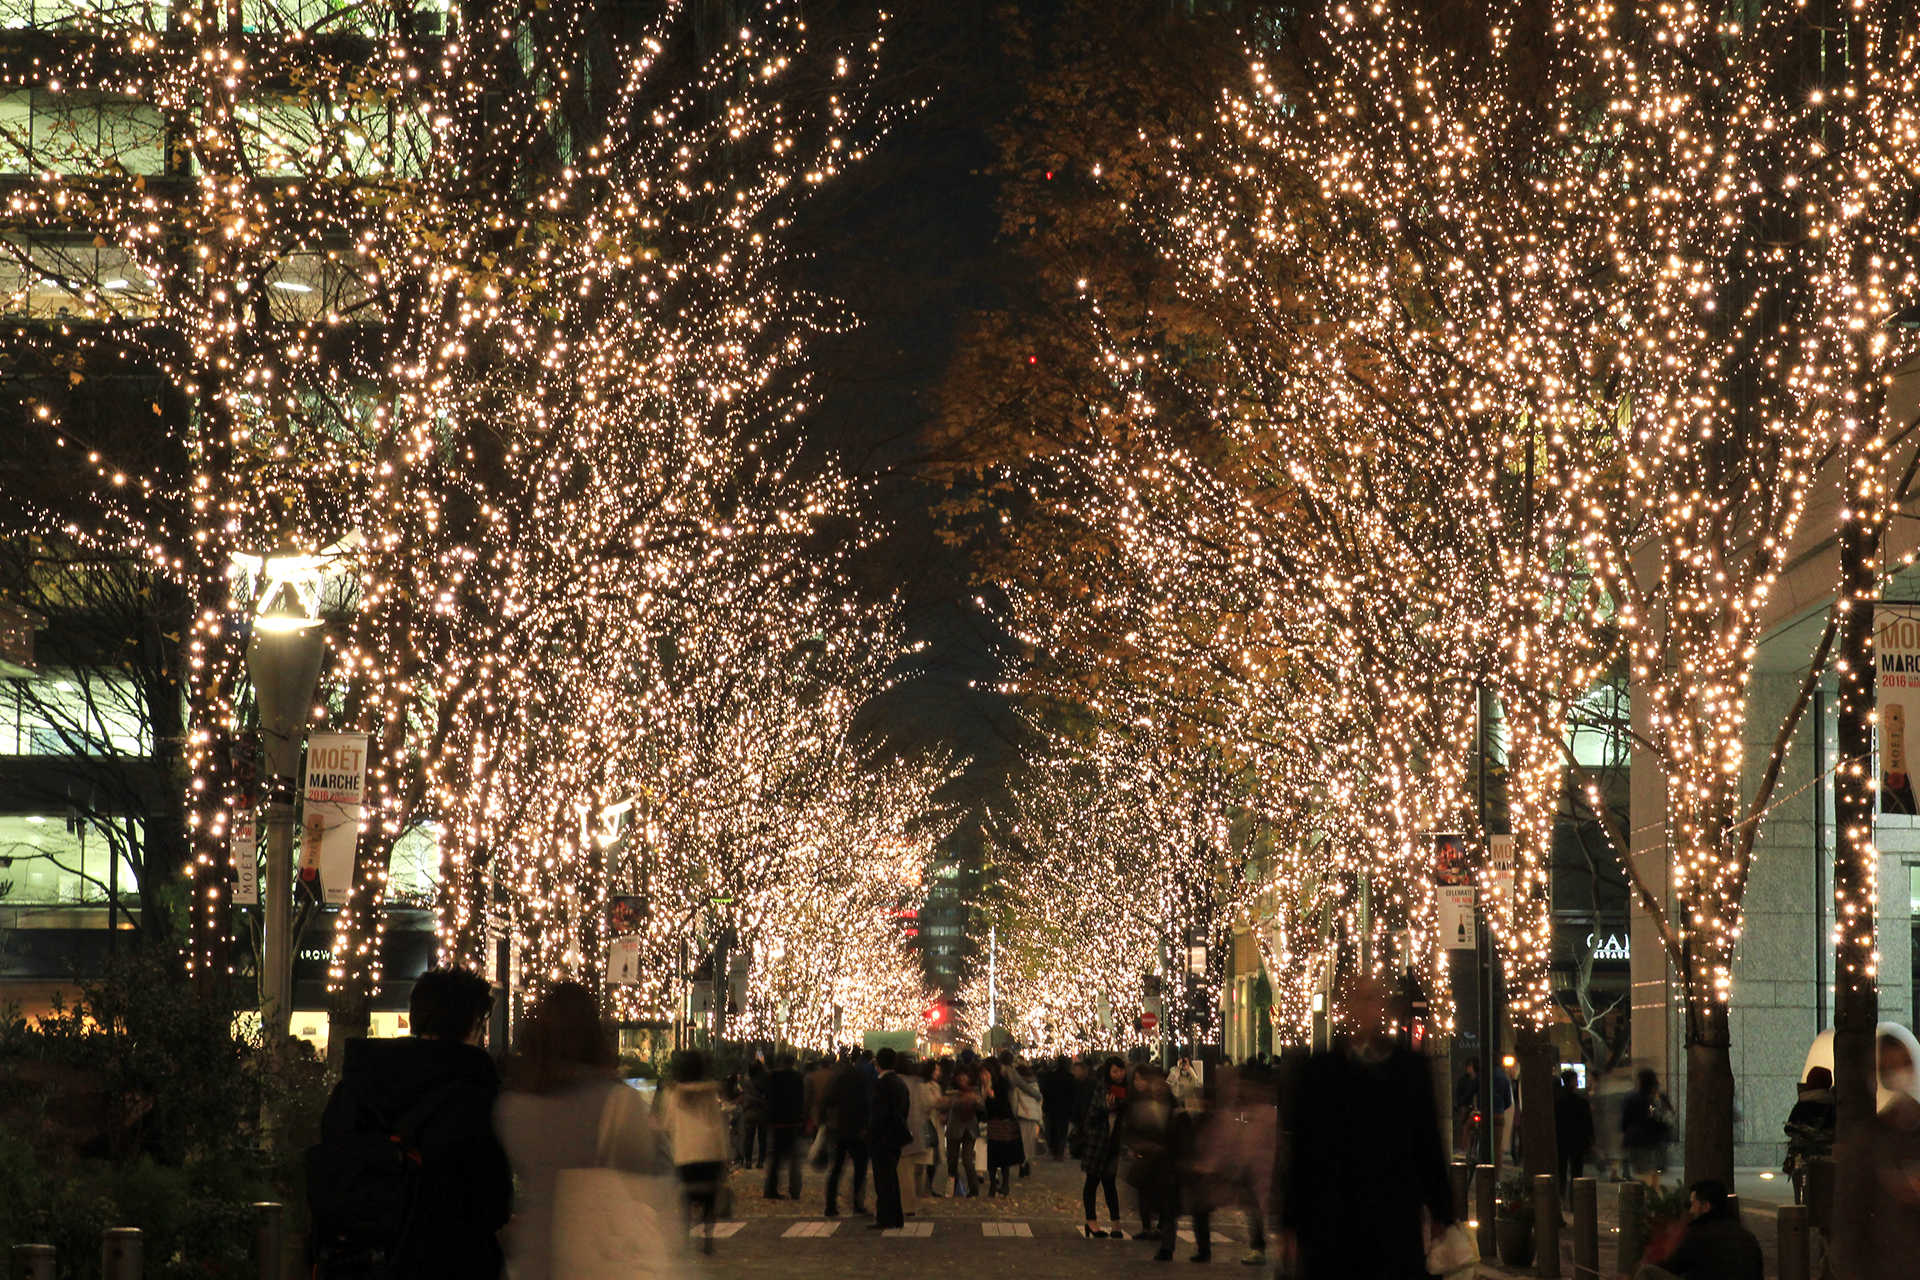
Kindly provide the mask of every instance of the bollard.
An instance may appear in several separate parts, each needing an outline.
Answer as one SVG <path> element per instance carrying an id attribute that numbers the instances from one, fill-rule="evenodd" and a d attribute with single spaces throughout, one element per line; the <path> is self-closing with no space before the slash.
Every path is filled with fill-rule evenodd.
<path id="1" fill-rule="evenodd" d="M 1555 1177 L 1549 1174 L 1538 1174 L 1532 1178 L 1532 1202 L 1535 1242 L 1535 1274 L 1548 1280 L 1558 1280 L 1561 1274 L 1560 1232 L 1561 1216 Z"/>
<path id="2" fill-rule="evenodd" d="M 1638 1267 L 1646 1246 L 1644 1211 L 1646 1186 L 1638 1181 L 1629 1181 L 1620 1184 L 1618 1204 L 1618 1228 L 1615 1273 L 1622 1276 L 1631 1275 Z"/>
<path id="3" fill-rule="evenodd" d="M 281 1280 L 284 1264 L 284 1208 L 278 1202 L 257 1202 L 252 1205 L 254 1216 L 254 1230 L 252 1256 L 257 1280 Z"/>
<path id="4" fill-rule="evenodd" d="M 1495 1166 L 1483 1164 L 1477 1167 L 1474 1187 L 1475 1215 L 1477 1222 L 1477 1245 L 1483 1258 L 1491 1259 L 1497 1256 L 1497 1237 L 1495 1228 L 1496 1200 Z"/>
<path id="5" fill-rule="evenodd" d="M 1599 1275 L 1599 1244 L 1597 1210 L 1597 1179 L 1584 1177 L 1571 1180 L 1574 1280 L 1596 1280 Z"/>
<path id="6" fill-rule="evenodd" d="M 1472 1194 L 1473 1166 L 1467 1161 L 1454 1161 L 1449 1165 L 1450 1185 L 1453 1196 L 1453 1205 L 1456 1218 L 1463 1223 L 1473 1218 Z"/>
<path id="7" fill-rule="evenodd" d="M 1778 1280 L 1810 1280 L 1811 1263 L 1810 1240 L 1807 1208 L 1803 1205 L 1784 1205 L 1779 1208 L 1777 1218 Z"/>
<path id="8" fill-rule="evenodd" d="M 143 1250 L 141 1231 L 137 1228 L 110 1228 L 103 1233 L 102 1280 L 142 1280 Z"/>
<path id="9" fill-rule="evenodd" d="M 11 1280 L 55 1280 L 56 1250 L 51 1244 L 16 1244 L 11 1250 Z"/>

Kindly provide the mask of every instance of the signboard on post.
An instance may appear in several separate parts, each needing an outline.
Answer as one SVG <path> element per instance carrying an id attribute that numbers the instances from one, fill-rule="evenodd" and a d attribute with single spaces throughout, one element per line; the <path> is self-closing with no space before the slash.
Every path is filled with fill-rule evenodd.
<path id="1" fill-rule="evenodd" d="M 259 904 L 257 836 L 256 815 L 252 809 L 236 811 L 233 815 L 230 831 L 230 856 L 235 875 L 232 902 L 236 905 L 255 905 Z"/>
<path id="2" fill-rule="evenodd" d="M 325 904 L 345 905 L 352 888 L 355 856 L 365 796 L 366 733 L 316 733 L 309 736 L 305 778 L 301 876 L 304 881 L 317 873 Z"/>
<path id="3" fill-rule="evenodd" d="M 640 939 L 636 936 L 614 937 L 609 944 L 609 957 L 607 967 L 607 981 L 612 985 L 637 985 L 641 982 L 640 967 Z"/>
<path id="4" fill-rule="evenodd" d="M 1478 947 L 1477 921 L 1475 911 L 1475 890 L 1470 886 L 1443 885 L 1436 888 L 1436 898 L 1439 939 L 1443 948 L 1451 950 L 1472 950 Z"/>
<path id="5" fill-rule="evenodd" d="M 609 899 L 609 930 L 615 936 L 638 933 L 642 927 L 643 899 L 637 895 L 615 895 Z"/>
<path id="6" fill-rule="evenodd" d="M 1877 611 L 1874 642 L 1876 671 L 1875 699 L 1879 726 L 1879 792 L 1881 813 L 1908 815 L 1919 813 L 1909 759 L 1909 723 L 1920 733 L 1920 609 L 1881 604 Z"/>

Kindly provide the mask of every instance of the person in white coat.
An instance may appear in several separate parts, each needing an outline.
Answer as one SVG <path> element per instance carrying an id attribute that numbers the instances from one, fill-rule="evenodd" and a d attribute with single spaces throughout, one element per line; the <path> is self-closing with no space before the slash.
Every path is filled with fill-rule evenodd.
<path id="1" fill-rule="evenodd" d="M 1040 1085 L 1033 1064 L 1023 1059 L 1009 1071 L 1009 1078 L 1014 1088 L 1014 1108 L 1022 1139 L 1025 1158 L 1019 1170 L 1023 1178 L 1031 1175 L 1031 1165 L 1037 1150 L 1044 1109 Z"/>
<path id="2" fill-rule="evenodd" d="M 672 1157 L 685 1199 L 689 1225 L 696 1205 L 702 1212 L 704 1250 L 713 1250 L 713 1222 L 728 1170 L 728 1134 L 717 1084 L 707 1078 L 706 1056 L 691 1049 L 680 1054 L 674 1081 L 664 1092 L 659 1104 L 659 1120 L 671 1143 Z"/>
<path id="3" fill-rule="evenodd" d="M 551 1270 L 555 1185 L 561 1171 L 600 1165 L 604 1139 L 605 1163 L 628 1173 L 659 1174 L 659 1135 L 639 1094 L 614 1076 L 615 1049 L 602 1029 L 594 995 L 577 982 L 562 982 L 550 987 L 534 1009 L 509 1066 L 507 1087 L 494 1106 L 495 1131 L 511 1161 L 517 1189 L 514 1217 L 506 1235 L 514 1280 L 548 1280 Z"/>

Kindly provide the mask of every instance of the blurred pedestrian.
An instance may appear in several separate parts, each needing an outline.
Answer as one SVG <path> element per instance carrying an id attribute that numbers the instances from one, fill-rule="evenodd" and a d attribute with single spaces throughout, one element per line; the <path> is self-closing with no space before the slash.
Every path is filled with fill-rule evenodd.
<path id="1" fill-rule="evenodd" d="M 913 1094 L 913 1109 L 910 1119 L 918 1139 L 916 1148 L 909 1149 L 913 1159 L 916 1195 L 935 1197 L 941 1194 L 936 1184 L 938 1170 L 944 1169 L 939 1108 L 941 1091 L 936 1079 L 938 1064 L 930 1058 L 920 1062 L 909 1084 Z"/>
<path id="2" fill-rule="evenodd" d="M 1426 1229 L 1438 1231 L 1456 1221 L 1428 1064 L 1422 1056 L 1398 1044 L 1389 1032 L 1389 999 L 1380 984 L 1363 980 L 1346 1002 L 1347 1036 L 1305 1061 L 1292 1097 L 1291 1140 L 1282 1208 L 1282 1265 L 1297 1262 L 1302 1280 L 1408 1280 L 1425 1275 Z"/>
<path id="3" fill-rule="evenodd" d="M 1568 1203 L 1571 1179 L 1583 1177 L 1586 1157 L 1594 1142 L 1594 1122 L 1591 1102 L 1579 1087 L 1577 1074 L 1570 1069 L 1561 1073 L 1554 1099 L 1555 1135 L 1558 1168 L 1557 1179 L 1562 1204 Z"/>
<path id="4" fill-rule="evenodd" d="M 705 1250 L 713 1251 L 712 1228 L 728 1174 L 726 1126 L 718 1084 L 709 1078 L 706 1056 L 697 1050 L 684 1050 L 678 1055 L 671 1084 L 667 1085 L 659 1107 L 659 1120 L 671 1143 L 672 1157 L 684 1200 L 689 1228 L 696 1208 L 700 1212 Z"/>
<path id="5" fill-rule="evenodd" d="M 1042 1119 L 1046 1148 L 1051 1159 L 1059 1163 L 1066 1158 L 1069 1132 L 1075 1118 L 1076 1083 L 1070 1060 L 1062 1053 L 1054 1059 L 1052 1065 L 1041 1077 Z"/>
<path id="6" fill-rule="evenodd" d="M 1032 1063 L 1023 1058 L 1009 1068 L 1009 1079 L 1014 1091 L 1013 1103 L 1023 1150 L 1023 1161 L 1019 1167 L 1022 1178 L 1030 1176 L 1032 1162 L 1037 1156 L 1044 1109 L 1042 1091 Z"/>
<path id="7" fill-rule="evenodd" d="M 585 986 L 568 980 L 549 987 L 523 1026 L 509 1068 L 508 1084 L 494 1109 L 495 1129 L 510 1159 L 516 1183 L 515 1220 L 509 1234 L 513 1280 L 546 1280 L 551 1270 L 556 1185 L 561 1171 L 606 1166 L 645 1176 L 659 1173 L 657 1132 L 638 1093 L 614 1076 L 616 1057 L 612 1043 L 603 1030 L 595 997 Z"/>
<path id="8" fill-rule="evenodd" d="M 838 1217 L 839 1188 L 843 1169 L 851 1162 L 851 1201 L 854 1214 L 863 1214 L 869 1155 L 867 1137 L 871 1118 L 872 1086 L 863 1068 L 866 1064 L 858 1057 L 850 1055 L 836 1073 L 827 1107 L 833 1154 L 826 1186 L 824 1216 Z"/>
<path id="9" fill-rule="evenodd" d="M 766 1105 L 770 1151 L 766 1161 L 767 1171 L 763 1194 L 768 1200 L 783 1199 L 779 1189 L 782 1167 L 787 1170 L 788 1190 L 785 1197 L 798 1200 L 802 1190 L 804 1155 L 800 1142 L 806 1124 L 804 1080 L 796 1069 L 794 1054 L 780 1055 L 766 1080 Z"/>
<path id="10" fill-rule="evenodd" d="M 942 1097 L 941 1107 L 944 1118 L 948 1167 L 953 1195 L 973 1196 L 979 1194 L 975 1159 L 975 1144 L 979 1134 L 981 1096 L 976 1080 L 975 1069 L 962 1063 L 955 1066 L 950 1075 L 951 1086 Z"/>
<path id="11" fill-rule="evenodd" d="M 1025 1163 L 1025 1153 L 1017 1115 L 1014 1108 L 1015 1088 L 1010 1079 L 1010 1053 L 1002 1050 L 1002 1057 L 988 1057 L 983 1064 L 982 1088 L 987 1150 L 988 1196 L 1010 1195 L 1012 1170 Z"/>
<path id="12" fill-rule="evenodd" d="M 1266 1223 L 1272 1199 L 1272 1174 L 1276 1158 L 1277 1122 L 1271 1073 L 1261 1062 L 1250 1063 L 1237 1073 L 1232 1097 L 1209 1111 L 1196 1139 L 1189 1179 L 1202 1187 L 1210 1209 L 1239 1208 L 1245 1213 L 1249 1237 L 1249 1252 L 1240 1259 L 1246 1265 L 1262 1265 L 1266 1260 Z"/>
<path id="13" fill-rule="evenodd" d="M 1630 1174 L 1657 1188 L 1667 1163 L 1669 1145 L 1673 1134 L 1674 1114 L 1670 1100 L 1660 1087 L 1657 1074 L 1649 1068 L 1643 1068 L 1636 1074 L 1637 1090 L 1626 1099 L 1621 1116 L 1622 1144 Z"/>
<path id="14" fill-rule="evenodd" d="M 1170 1153 L 1168 1126 L 1174 1107 L 1166 1073 L 1155 1063 L 1143 1063 L 1136 1065 L 1127 1097 L 1123 1134 L 1129 1160 L 1126 1179 L 1134 1189 L 1141 1228 L 1134 1239 L 1159 1239 L 1158 1224 L 1170 1182 L 1177 1188 L 1178 1172 Z"/>
<path id="15" fill-rule="evenodd" d="M 766 1163 L 769 1155 L 770 1133 L 767 1092 L 769 1074 L 765 1063 L 757 1057 L 748 1066 L 740 1102 L 743 1139 L 743 1166 L 757 1169 Z"/>
<path id="16" fill-rule="evenodd" d="M 872 1157 L 875 1192 L 875 1220 L 870 1226 L 874 1229 L 899 1228 L 905 1225 L 900 1176 L 901 1156 L 913 1136 L 908 1122 L 913 1103 L 907 1083 L 896 1071 L 897 1052 L 890 1047 L 883 1047 L 876 1056 L 876 1082 L 868 1134 L 869 1149 Z"/>
<path id="17" fill-rule="evenodd" d="M 1875 1047 L 1879 1092 L 1886 1099 L 1878 1112 L 1856 1131 L 1845 1134 L 1835 1151 L 1836 1177 L 1831 1254 L 1835 1274 L 1854 1280 L 1903 1280 L 1912 1276 L 1920 1253 L 1920 1084 L 1916 1084 L 1916 1068 L 1920 1066 L 1920 1046 L 1905 1028 L 1882 1023 Z"/>
<path id="18" fill-rule="evenodd" d="M 1123 1137 L 1120 1127 L 1126 1104 L 1126 1064 L 1119 1057 L 1108 1057 L 1095 1080 L 1083 1124 L 1081 1167 L 1085 1175 L 1083 1194 L 1086 1220 L 1083 1234 L 1088 1238 L 1126 1237 L 1119 1224 L 1120 1206 L 1116 1182 Z M 1110 1231 L 1099 1230 L 1096 1208 L 1096 1191 L 1103 1191 L 1108 1211 Z"/>

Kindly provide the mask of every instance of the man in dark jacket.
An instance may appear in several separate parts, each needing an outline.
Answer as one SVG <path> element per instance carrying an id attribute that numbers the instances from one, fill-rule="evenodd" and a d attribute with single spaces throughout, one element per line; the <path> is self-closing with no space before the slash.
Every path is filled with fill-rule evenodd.
<path id="1" fill-rule="evenodd" d="M 805 1081 L 795 1067 L 795 1057 L 785 1053 L 776 1060 L 775 1069 L 769 1074 L 767 1086 L 767 1109 L 771 1146 L 764 1192 L 766 1199 L 782 1199 L 778 1189 L 780 1171 L 783 1165 L 789 1168 L 787 1196 L 796 1200 L 801 1196 L 803 1155 L 799 1145 L 801 1130 L 806 1120 L 805 1099 Z"/>
<path id="2" fill-rule="evenodd" d="M 512 1177 L 508 1158 L 493 1132 L 492 1113 L 501 1082 L 493 1060 L 477 1045 L 494 997 L 485 978 L 458 967 L 428 970 L 415 981 L 409 1009 L 412 1036 L 398 1039 L 357 1039 L 346 1042 L 344 1072 L 321 1119 L 322 1144 L 355 1133 L 389 1133 L 413 1108 L 432 1100 L 411 1141 L 419 1156 L 418 1202 L 386 1276 L 446 1280 L 500 1280 L 503 1257 L 497 1234 L 511 1215 Z"/>
<path id="3" fill-rule="evenodd" d="M 841 1066 L 833 1081 L 827 1103 L 834 1154 L 827 1181 L 824 1215 L 838 1217 L 838 1190 L 843 1169 L 850 1158 L 853 1166 L 851 1195 L 854 1213 L 865 1213 L 864 1198 L 868 1158 L 867 1138 L 871 1111 L 870 1085 L 855 1059 Z"/>
<path id="4" fill-rule="evenodd" d="M 1559 1193 L 1563 1204 L 1569 1201 L 1571 1179 L 1583 1177 L 1586 1153 L 1592 1148 L 1595 1136 L 1592 1106 L 1583 1091 L 1578 1088 L 1576 1072 L 1569 1070 L 1562 1072 L 1554 1098 Z"/>
<path id="5" fill-rule="evenodd" d="M 1306 1060 L 1290 1099 L 1290 1147 L 1282 1210 L 1281 1263 L 1295 1253 L 1301 1280 L 1413 1280 L 1426 1274 L 1422 1210 L 1438 1230 L 1456 1221 L 1429 1068 L 1424 1057 L 1396 1043 L 1388 1031 L 1387 993 L 1375 983 L 1363 983 L 1347 1003 L 1345 1022 L 1354 1030 L 1343 1042 Z"/>
<path id="6" fill-rule="evenodd" d="M 1737 1212 L 1729 1202 L 1727 1186 L 1718 1180 L 1707 1179 L 1692 1184 L 1689 1208 L 1689 1226 L 1677 1247 L 1659 1265 L 1645 1264 L 1637 1270 L 1635 1280 L 1763 1280 L 1764 1262 L 1760 1245 L 1755 1235 L 1742 1225 Z"/>
<path id="7" fill-rule="evenodd" d="M 1056 1057 L 1051 1067 L 1040 1079 L 1043 1128 L 1047 1150 L 1056 1162 L 1063 1161 L 1067 1153 L 1067 1133 L 1076 1115 L 1077 1084 L 1068 1057 L 1063 1054 Z"/>
<path id="8" fill-rule="evenodd" d="M 877 1070 L 869 1142 L 873 1164 L 873 1176 L 876 1199 L 874 1229 L 900 1228 L 905 1226 L 900 1179 L 900 1156 L 912 1136 L 907 1122 L 911 1107 L 911 1099 L 906 1081 L 896 1073 L 897 1054 L 891 1047 L 881 1048 L 876 1057 Z"/>

